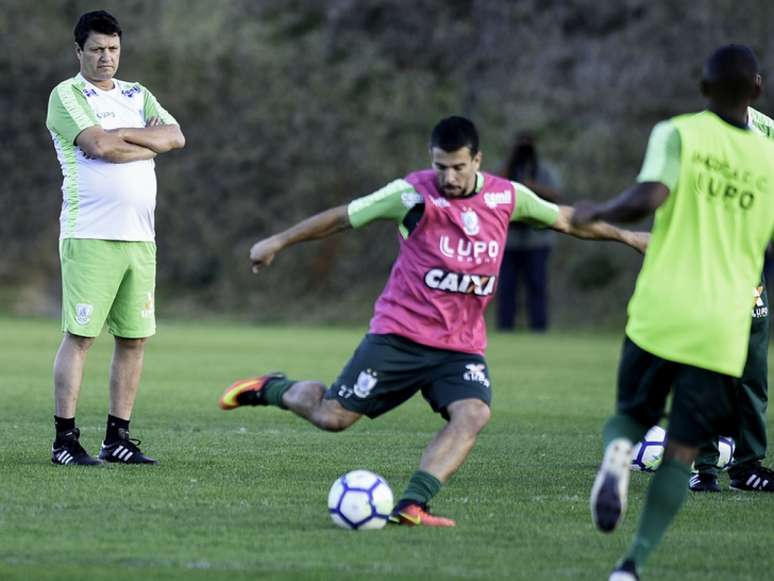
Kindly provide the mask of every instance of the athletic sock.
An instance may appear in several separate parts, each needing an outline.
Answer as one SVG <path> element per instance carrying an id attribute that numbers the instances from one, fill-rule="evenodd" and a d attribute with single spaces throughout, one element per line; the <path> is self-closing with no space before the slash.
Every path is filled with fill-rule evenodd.
<path id="1" fill-rule="evenodd" d="M 267 404 L 285 409 L 287 408 L 282 401 L 282 397 L 297 381 L 282 377 L 276 377 L 268 380 L 266 384 L 262 389 L 264 398 Z"/>
<path id="2" fill-rule="evenodd" d="M 55 415 L 54 417 L 56 437 L 55 438 L 55 444 L 60 443 L 60 435 L 75 429 L 75 418 L 62 418 Z"/>
<path id="3" fill-rule="evenodd" d="M 606 449 L 610 442 L 618 438 L 624 438 L 628 439 L 633 443 L 640 442 L 651 426 L 644 426 L 634 419 L 627 415 L 619 413 L 610 417 L 603 428 L 603 437 L 604 449 Z"/>
<path id="4" fill-rule="evenodd" d="M 440 491 L 442 484 L 436 477 L 429 473 L 418 469 L 411 477 L 406 489 L 399 502 L 410 501 L 416 502 L 425 505 Z"/>
<path id="5" fill-rule="evenodd" d="M 75 418 L 62 418 L 54 415 L 55 427 L 56 432 L 65 432 L 71 430 L 75 428 Z"/>
<path id="6" fill-rule="evenodd" d="M 107 445 L 120 439 L 119 434 L 119 430 L 123 429 L 127 433 L 129 429 L 130 420 L 127 420 L 110 415 L 108 415 L 105 439 L 104 440 Z"/>
<path id="7" fill-rule="evenodd" d="M 647 492 L 645 503 L 642 510 L 637 532 L 633 542 L 625 558 L 633 560 L 640 572 L 646 559 L 659 542 L 679 511 L 689 492 L 688 484 L 691 471 L 690 466 L 671 458 L 664 460 L 654 475 Z"/>

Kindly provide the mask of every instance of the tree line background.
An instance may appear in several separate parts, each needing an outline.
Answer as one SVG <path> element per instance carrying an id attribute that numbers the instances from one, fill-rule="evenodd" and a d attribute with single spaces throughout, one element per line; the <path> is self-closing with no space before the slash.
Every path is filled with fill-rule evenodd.
<path id="1" fill-rule="evenodd" d="M 398 250 L 395 229 L 387 224 L 290 249 L 259 277 L 250 274 L 247 253 L 253 242 L 314 212 L 349 201 L 428 163 L 427 140 L 435 121 L 452 113 L 472 117 L 481 131 L 485 171 L 498 172 L 518 130 L 530 129 L 537 136 L 540 153 L 561 174 L 565 199 L 606 198 L 624 189 L 636 177 L 651 127 L 661 119 L 704 106 L 697 87 L 703 60 L 714 47 L 727 42 L 745 42 L 756 50 L 765 74 L 773 67 L 774 8 L 768 0 L 698 0 L 693 2 L 561 0 L 111 0 L 99 3 L 78 0 L 4 0 L 0 18 L 0 94 L 2 101 L 0 164 L 0 311 L 28 314 L 55 314 L 59 308 L 58 227 L 61 176 L 45 121 L 49 92 L 59 81 L 78 73 L 71 30 L 82 11 L 105 8 L 118 17 L 124 32 L 119 79 L 141 81 L 179 121 L 187 138 L 186 148 L 157 159 L 158 312 L 162 316 L 228 316 L 257 321 L 365 322 Z M 562 326 L 620 324 L 641 260 L 634 252 L 620 246 L 561 239 L 555 248 L 550 268 L 553 323 Z M 759 109 L 774 114 L 774 100 L 765 94 Z"/>

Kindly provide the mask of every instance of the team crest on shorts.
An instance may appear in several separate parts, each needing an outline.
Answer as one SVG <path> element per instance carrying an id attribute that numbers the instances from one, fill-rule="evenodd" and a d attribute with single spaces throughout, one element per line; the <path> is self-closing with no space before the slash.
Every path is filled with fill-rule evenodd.
<path id="1" fill-rule="evenodd" d="M 768 308 L 765 303 L 763 299 L 763 295 L 764 287 L 761 285 L 754 289 L 753 295 L 754 297 L 754 304 L 752 316 L 756 319 L 768 317 Z"/>
<path id="2" fill-rule="evenodd" d="M 479 382 L 489 389 L 490 385 L 490 381 L 487 376 L 485 370 L 485 364 L 466 364 L 467 373 L 465 371 L 463 378 L 468 381 Z"/>
<path id="3" fill-rule="evenodd" d="M 147 298 L 143 306 L 141 313 L 142 318 L 149 318 L 154 316 L 155 309 L 154 304 L 154 299 L 153 294 L 149 292 L 147 295 Z"/>
<path id="4" fill-rule="evenodd" d="M 354 391 L 355 395 L 361 398 L 365 398 L 368 397 L 378 381 L 376 372 L 370 369 L 363 371 L 361 371 L 357 379 L 357 381 L 354 387 Z"/>
<path id="5" fill-rule="evenodd" d="M 75 318 L 76 322 L 80 325 L 86 325 L 90 322 L 93 311 L 93 305 L 80 303 L 75 305 Z"/>

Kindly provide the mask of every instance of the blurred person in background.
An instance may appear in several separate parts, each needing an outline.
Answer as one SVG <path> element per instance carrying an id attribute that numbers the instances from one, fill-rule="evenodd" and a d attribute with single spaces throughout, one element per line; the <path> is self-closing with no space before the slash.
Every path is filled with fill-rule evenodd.
<path id="1" fill-rule="evenodd" d="M 555 238 L 554 231 L 524 222 L 512 222 L 509 228 L 505 251 L 500 271 L 500 283 L 497 295 L 497 329 L 503 331 L 509 331 L 515 328 L 519 287 L 524 288 L 528 328 L 535 332 L 545 332 L 548 327 L 548 261 Z M 539 155 L 533 134 L 527 131 L 518 133 L 504 172 L 505 178 L 525 185 L 543 199 L 555 203 L 561 203 L 558 178 L 542 161 Z"/>

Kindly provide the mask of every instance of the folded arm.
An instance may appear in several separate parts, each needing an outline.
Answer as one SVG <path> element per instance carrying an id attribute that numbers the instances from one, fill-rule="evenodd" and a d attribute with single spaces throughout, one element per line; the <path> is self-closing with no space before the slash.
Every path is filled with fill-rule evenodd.
<path id="1" fill-rule="evenodd" d="M 158 118 L 152 118 L 144 128 L 121 128 L 114 131 L 120 138 L 129 143 L 143 147 L 151 150 L 158 154 L 184 147 L 185 143 L 185 138 L 179 126 L 175 124 L 164 125 Z"/>
<path id="2" fill-rule="evenodd" d="M 87 157 L 98 159 L 112 163 L 125 163 L 135 161 L 153 159 L 157 154 L 152 149 L 131 143 L 123 139 L 115 132 L 107 131 L 98 126 L 92 126 L 80 132 L 74 141 Z"/>
<path id="3" fill-rule="evenodd" d="M 346 205 L 342 205 L 317 214 L 300 222 L 286 230 L 259 241 L 253 245 L 250 251 L 250 257 L 253 272 L 257 272 L 272 263 L 276 254 L 287 247 L 304 241 L 321 239 L 346 230 L 352 227 L 350 222 Z"/>

